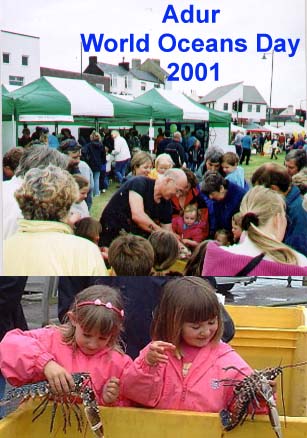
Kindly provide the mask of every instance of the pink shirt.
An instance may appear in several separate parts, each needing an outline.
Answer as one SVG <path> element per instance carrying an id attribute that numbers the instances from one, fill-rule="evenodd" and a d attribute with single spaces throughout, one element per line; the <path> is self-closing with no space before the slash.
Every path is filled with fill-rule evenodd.
<path id="1" fill-rule="evenodd" d="M 43 370 L 45 365 L 51 360 L 55 361 L 66 369 L 69 373 L 84 372 L 89 372 L 92 378 L 93 386 L 99 404 L 104 404 L 102 396 L 103 387 L 110 377 L 116 377 L 121 379 L 124 369 L 132 363 L 132 359 L 127 355 L 108 348 L 102 350 L 95 354 L 90 356 L 86 355 L 79 349 L 73 349 L 73 347 L 63 342 L 61 333 L 57 327 L 53 326 L 40 329 L 25 331 L 18 329 L 13 330 L 7 333 L 0 344 L 0 369 L 5 378 L 14 386 L 18 386 L 42 380 L 46 380 Z M 115 405 L 125 406 L 130 405 L 129 401 L 124 399 L 120 389 L 120 396 Z"/>
<path id="2" fill-rule="evenodd" d="M 183 362 L 170 353 L 166 353 L 169 357 L 168 363 L 150 367 L 145 360 L 146 354 L 149 346 L 145 347 L 141 352 L 139 356 L 123 373 L 123 392 L 124 396 L 136 402 L 146 406 L 162 409 L 193 410 L 193 411 L 218 412 L 227 406 L 233 396 L 233 387 L 223 385 L 219 380 L 224 379 L 230 379 L 241 380 L 245 377 L 237 370 L 224 371 L 223 367 L 234 366 L 247 375 L 251 373 L 251 369 L 241 357 L 227 344 L 221 342 L 217 344 L 211 343 L 201 349 L 192 362 L 185 377 L 183 371 Z"/>

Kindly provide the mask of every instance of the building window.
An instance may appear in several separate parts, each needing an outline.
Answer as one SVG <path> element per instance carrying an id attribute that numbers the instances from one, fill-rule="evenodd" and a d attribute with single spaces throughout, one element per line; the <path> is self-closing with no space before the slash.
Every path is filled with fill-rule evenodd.
<path id="1" fill-rule="evenodd" d="M 111 75 L 111 87 L 117 87 L 117 76 L 112 74 Z"/>
<path id="2" fill-rule="evenodd" d="M 29 57 L 25 55 L 22 55 L 22 65 L 24 66 L 28 66 L 28 61 Z"/>
<path id="3" fill-rule="evenodd" d="M 224 103 L 223 106 L 223 110 L 226 111 L 228 110 L 228 103 Z"/>
<path id="4" fill-rule="evenodd" d="M 154 86 L 154 88 L 160 88 L 160 84 L 159 83 L 155 83 Z"/>
<path id="5" fill-rule="evenodd" d="M 3 53 L 2 57 L 3 59 L 3 63 L 9 64 L 10 62 L 10 54 L 8 53 Z"/>
<path id="6" fill-rule="evenodd" d="M 248 110 L 248 112 L 252 112 L 252 104 L 248 104 L 247 112 Z"/>
<path id="7" fill-rule="evenodd" d="M 145 82 L 141 82 L 141 91 L 146 91 L 146 83 Z"/>
<path id="8" fill-rule="evenodd" d="M 258 112 L 259 114 L 261 107 L 260 105 L 256 105 L 256 112 Z"/>
<path id="9" fill-rule="evenodd" d="M 11 85 L 22 86 L 24 82 L 24 77 L 16 76 L 11 76 L 10 74 L 9 79 L 9 84 Z"/>

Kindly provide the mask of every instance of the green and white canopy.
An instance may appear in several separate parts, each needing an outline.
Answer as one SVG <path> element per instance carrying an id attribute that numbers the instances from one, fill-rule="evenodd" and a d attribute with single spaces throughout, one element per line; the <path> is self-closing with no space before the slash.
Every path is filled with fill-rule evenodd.
<path id="1" fill-rule="evenodd" d="M 147 105 L 151 105 L 153 118 L 155 120 L 184 121 L 188 122 L 191 121 L 207 121 L 218 124 L 221 126 L 230 126 L 231 118 L 230 114 L 210 109 L 194 101 L 183 94 L 171 90 L 157 89 L 152 89 L 137 97 L 132 101 Z"/>
<path id="2" fill-rule="evenodd" d="M 14 113 L 14 103 L 13 99 L 9 96 L 9 93 L 7 89 L 2 85 L 2 114 L 3 118 L 7 118 L 7 116 L 10 120 L 11 118 Z"/>
<path id="3" fill-rule="evenodd" d="M 9 94 L 14 100 L 16 113 L 18 116 L 18 121 L 73 121 L 73 117 L 114 118 L 134 121 L 151 119 L 151 108 L 141 104 L 130 102 L 108 94 L 101 91 L 84 80 L 52 77 L 41 77 L 35 81 Z"/>

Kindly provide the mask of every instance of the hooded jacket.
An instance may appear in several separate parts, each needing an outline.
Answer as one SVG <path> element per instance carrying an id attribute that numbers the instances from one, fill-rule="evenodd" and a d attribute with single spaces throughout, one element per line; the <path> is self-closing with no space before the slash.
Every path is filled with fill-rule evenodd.
<path id="1" fill-rule="evenodd" d="M 90 373 L 92 379 L 93 387 L 99 404 L 104 404 L 102 396 L 103 385 L 112 377 L 121 378 L 124 368 L 128 366 L 132 361 L 130 357 L 114 350 L 110 348 L 106 348 L 98 352 L 94 355 L 86 355 L 81 350 L 66 343 L 62 340 L 62 335 L 60 331 L 57 327 L 47 327 L 45 328 L 32 330 L 24 332 L 18 328 L 7 333 L 0 344 L 0 365 L 1 371 L 5 378 L 14 386 L 18 386 L 43 380 L 47 380 L 43 371 L 45 366 L 49 361 L 53 360 L 66 369 L 69 373 L 86 372 Z M 128 401 L 123 399 L 120 393 L 119 400 L 114 404 L 119 405 L 129 405 Z"/>
<path id="2" fill-rule="evenodd" d="M 127 398 L 148 407 L 154 407 L 160 409 L 189 410 L 204 412 L 218 412 L 227 407 L 233 396 L 233 387 L 224 385 L 221 379 L 243 380 L 244 374 L 249 375 L 252 370 L 246 363 L 229 345 L 222 342 L 215 344 L 211 342 L 206 346 L 201 348 L 193 362 L 186 377 L 182 373 L 183 360 L 176 358 L 171 352 L 165 352 L 168 356 L 168 362 L 152 366 L 148 365 L 145 358 L 149 348 L 149 344 L 142 350 L 139 356 L 123 373 L 123 394 Z M 224 367 L 233 366 L 237 368 L 225 371 Z"/>

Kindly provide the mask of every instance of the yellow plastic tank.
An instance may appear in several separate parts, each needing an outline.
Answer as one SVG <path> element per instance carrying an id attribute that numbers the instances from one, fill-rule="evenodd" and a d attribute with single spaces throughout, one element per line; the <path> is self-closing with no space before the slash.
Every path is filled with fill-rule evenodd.
<path id="1" fill-rule="evenodd" d="M 225 306 L 235 322 L 236 334 L 231 343 L 235 350 L 255 369 L 261 369 L 267 367 L 275 367 L 279 365 L 293 365 L 299 362 L 307 361 L 307 341 L 306 308 L 302 306 L 277 308 L 256 306 Z M 307 366 L 288 368 L 283 371 L 283 392 L 286 411 L 286 415 L 295 416 L 307 416 Z M 281 390 L 281 379 L 278 377 L 278 402 L 279 412 L 282 413 Z"/>
<path id="2" fill-rule="evenodd" d="M 101 408 L 101 414 L 104 422 L 105 438 L 216 438 L 267 438 L 274 438 L 275 434 L 267 416 L 256 416 L 254 420 L 247 419 L 244 424 L 229 432 L 224 432 L 221 427 L 218 414 L 207 414 L 184 411 L 166 411 L 150 409 L 126 408 Z M 96 436 L 88 428 L 85 434 L 77 431 L 75 418 L 71 418 L 71 427 L 67 426 L 66 434 L 62 431 L 63 421 L 60 408 L 57 411 L 54 431 L 49 435 L 49 428 L 51 412 L 51 406 L 48 406 L 43 415 L 32 424 L 32 415 L 33 403 L 30 402 L 21 407 L 14 413 L 0 421 L 0 438 L 43 438 L 47 437 L 54 438 L 90 438 Z M 287 418 L 287 425 L 285 430 L 283 417 L 281 420 L 283 436 L 287 438 L 307 438 L 307 418 L 297 417 Z"/>

